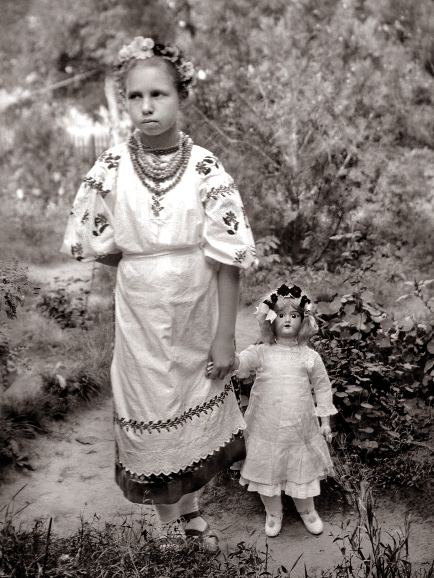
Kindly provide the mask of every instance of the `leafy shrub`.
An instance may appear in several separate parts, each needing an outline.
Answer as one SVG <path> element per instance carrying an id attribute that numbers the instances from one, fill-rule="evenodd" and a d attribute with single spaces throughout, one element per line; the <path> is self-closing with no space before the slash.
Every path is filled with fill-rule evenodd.
<path id="1" fill-rule="evenodd" d="M 433 8 L 430 0 L 418 0 L 410 6 L 406 1 L 357 2 L 349 3 L 307 1 L 299 3 L 274 2 L 271 6 L 249 10 L 245 1 L 230 2 L 226 0 L 198 10 L 202 23 L 195 40 L 199 61 L 207 64 L 206 78 L 195 87 L 195 105 L 187 118 L 190 130 L 201 144 L 214 150 L 239 185 L 257 238 L 275 236 L 280 242 L 280 256 L 290 256 L 293 263 L 311 264 L 322 262 L 334 267 L 334 252 L 330 234 L 348 233 L 355 222 L 362 231 L 377 235 L 376 244 L 392 243 L 398 250 L 404 243 L 409 251 L 414 249 L 418 260 L 425 261 L 426 247 L 432 244 L 432 219 L 421 205 L 431 205 L 429 166 L 433 159 L 432 101 L 426 96 L 432 86 Z M 210 33 L 216 38 L 217 46 L 209 43 Z"/>
<path id="2" fill-rule="evenodd" d="M 63 328 L 71 328 L 80 327 L 86 330 L 92 317 L 87 308 L 87 300 L 88 290 L 80 288 L 78 294 L 73 294 L 69 293 L 66 286 L 59 286 L 54 289 L 48 290 L 41 293 L 37 306 L 44 315 L 55 320 Z"/>
<path id="3" fill-rule="evenodd" d="M 39 290 L 29 283 L 26 272 L 16 261 L 4 261 L 0 260 L 0 319 L 4 314 L 10 319 L 16 318 L 17 311 L 17 307 L 24 304 L 25 294 L 30 292 L 35 293 Z M 4 333 L 0 329 L 0 389 L 4 388 L 6 381 L 6 377 L 8 372 L 7 363 L 13 353 L 10 350 L 9 343 Z"/>
<path id="4" fill-rule="evenodd" d="M 418 467 L 411 475 L 411 466 L 417 466 L 411 457 L 399 456 L 424 436 L 421 423 L 409 410 L 406 399 L 417 396 L 430 406 L 434 397 L 434 314 L 427 290 L 433 281 L 414 282 L 414 292 L 397 299 L 403 310 L 400 316 L 387 311 L 376 302 L 372 293 L 362 286 L 363 274 L 372 267 L 371 259 L 365 257 L 360 233 L 356 232 L 348 235 L 335 236 L 333 240 L 347 245 L 341 256 L 345 264 L 352 292 L 341 297 L 336 295 L 329 301 L 320 301 L 317 305 L 320 329 L 315 344 L 322 354 L 333 386 L 335 403 L 340 411 L 337 420 L 338 430 L 342 432 L 353 451 L 377 469 L 380 483 L 386 484 L 392 480 L 392 472 L 401 472 L 394 477 L 395 483 L 415 484 L 426 478 L 432 469 Z"/>
<path id="5" fill-rule="evenodd" d="M 0 261 L 0 315 L 4 312 L 8 318 L 15 318 L 18 305 L 23 305 L 26 291 L 31 291 L 36 292 L 37 288 L 31 286 L 28 281 L 26 272 L 23 268 L 19 266 L 17 261 Z"/>

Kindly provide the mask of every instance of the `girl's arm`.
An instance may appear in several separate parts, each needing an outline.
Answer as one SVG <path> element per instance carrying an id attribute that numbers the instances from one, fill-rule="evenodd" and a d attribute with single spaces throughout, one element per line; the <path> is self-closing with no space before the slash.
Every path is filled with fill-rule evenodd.
<path id="1" fill-rule="evenodd" d="M 217 331 L 209 352 L 208 362 L 212 362 L 213 366 L 211 372 L 206 376 L 212 379 L 223 379 L 228 373 L 232 371 L 235 357 L 235 328 L 239 296 L 239 268 L 231 265 L 221 264 L 218 273 L 218 301 L 219 313 Z"/>
<path id="2" fill-rule="evenodd" d="M 97 259 L 96 258 L 96 262 L 113 267 L 117 267 L 119 263 L 122 258 L 122 253 L 117 253 L 115 254 L 109 254 L 104 257 Z"/>

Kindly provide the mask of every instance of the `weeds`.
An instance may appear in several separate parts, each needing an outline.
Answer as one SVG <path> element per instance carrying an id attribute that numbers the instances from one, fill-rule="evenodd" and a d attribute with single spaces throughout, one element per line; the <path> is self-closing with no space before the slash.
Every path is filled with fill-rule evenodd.
<path id="1" fill-rule="evenodd" d="M 272 562 L 267 543 L 264 552 L 242 541 L 233 550 L 214 558 L 209 556 L 181 537 L 174 548 L 161 549 L 159 536 L 153 525 L 153 519 L 145 512 L 138 518 L 122 519 L 119 523 L 109 522 L 101 523 L 95 515 L 91 523 L 82 521 L 80 528 L 71 536 L 58 538 L 52 530 L 51 518 L 47 528 L 37 521 L 30 530 L 22 526 L 15 528 L 13 521 L 14 515 L 8 505 L 0 532 L 0 571 L 4 577 L 25 578 L 77 578 L 81 577 L 104 578 L 236 578 L 244 576 L 278 578 L 290 578 L 298 564 L 300 556 L 289 570 L 281 564 L 276 570 L 271 567 Z M 334 538 L 342 553 L 342 561 L 333 569 L 323 569 L 323 578 L 369 578 L 434 578 L 434 561 L 428 569 L 415 570 L 409 560 L 408 541 L 410 529 L 410 518 L 406 517 L 403 528 L 396 535 L 388 534 L 385 538 L 376 518 L 370 485 L 363 482 L 351 488 L 357 519 L 353 530 L 348 523 L 342 527 L 344 533 Z M 305 567 L 304 572 L 305 578 L 310 576 Z"/>
<path id="2" fill-rule="evenodd" d="M 432 578 L 434 574 L 434 559 L 429 569 L 414 570 L 409 559 L 409 552 L 410 514 L 406 515 L 403 528 L 394 535 L 388 533 L 385 539 L 376 517 L 370 484 L 362 481 L 358 487 L 353 487 L 354 506 L 357 513 L 357 522 L 354 528 L 350 531 L 348 522 L 344 529 L 346 533 L 342 536 L 338 536 L 334 539 L 340 546 L 343 557 L 342 563 L 328 576 L 359 578 L 375 576 L 379 578 L 409 578 L 416 575 L 422 578 Z"/>
<path id="3" fill-rule="evenodd" d="M 158 535 L 153 528 L 151 520 L 145 515 L 139 519 L 131 520 L 126 519 L 119 523 L 107 523 L 99 525 L 96 516 L 92 523 L 82 522 L 78 531 L 72 536 L 65 538 L 56 537 L 51 531 L 51 519 L 47 530 L 38 522 L 31 529 L 15 528 L 11 516 L 6 516 L 0 535 L 2 556 L 0 568 L 4 576 L 13 576 L 17 578 L 49 577 L 58 578 L 88 576 L 94 578 L 134 578 L 174 578 L 178 577 L 201 578 L 229 578 L 241 576 L 284 576 L 279 569 L 278 574 L 264 573 L 266 561 L 261 553 L 241 541 L 234 552 L 214 558 L 199 550 L 192 544 L 185 540 L 177 548 L 161 549 Z"/>

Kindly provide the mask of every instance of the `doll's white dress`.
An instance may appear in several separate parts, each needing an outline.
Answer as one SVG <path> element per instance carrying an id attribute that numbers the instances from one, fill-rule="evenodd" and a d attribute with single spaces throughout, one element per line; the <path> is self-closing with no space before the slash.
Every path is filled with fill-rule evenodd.
<path id="1" fill-rule="evenodd" d="M 245 433 L 247 455 L 241 467 L 240 483 L 248 486 L 248 491 L 255 491 L 267 496 L 279 495 L 283 492 L 295 498 L 304 498 L 320 495 L 320 479 L 334 474 L 333 466 L 327 444 L 320 431 L 318 416 L 324 417 L 337 413 L 332 401 L 331 385 L 326 370 L 319 354 L 305 345 L 297 346 L 260 344 L 250 346 L 239 354 L 240 366 L 236 373 L 239 378 L 248 377 L 251 372 L 256 372 L 256 378 L 250 394 L 248 407 L 244 415 L 247 425 Z M 312 389 L 315 395 L 315 405 Z"/>
<path id="2" fill-rule="evenodd" d="M 207 358 L 216 330 L 218 317 L 217 272 L 220 263 L 246 268 L 255 260 L 254 241 L 237 188 L 218 160 L 208 151 L 194 144 L 187 168 L 179 183 L 163 196 L 153 195 L 143 184 L 134 171 L 127 143 L 106 150 L 89 172 L 75 199 L 65 235 L 62 251 L 82 261 L 91 261 L 106 255 L 122 252 L 123 256 L 118 266 L 115 293 L 115 342 L 111 374 L 115 414 L 116 479 L 128 499 L 138 502 L 175 503 L 183 494 L 201 487 L 218 469 L 236 461 L 240 446 L 235 443 L 245 426 L 230 380 L 210 380 L 205 377 Z"/>

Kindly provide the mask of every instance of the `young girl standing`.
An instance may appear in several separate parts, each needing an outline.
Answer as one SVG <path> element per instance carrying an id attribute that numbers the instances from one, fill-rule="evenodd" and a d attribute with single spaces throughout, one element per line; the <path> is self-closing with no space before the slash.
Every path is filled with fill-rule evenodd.
<path id="1" fill-rule="evenodd" d="M 251 371 L 256 372 L 256 379 L 251 391 L 249 403 L 245 416 L 247 427 L 245 432 L 247 456 L 242 465 L 240 483 L 248 486 L 248 491 L 258 491 L 266 509 L 265 533 L 269 536 L 275 536 L 280 532 L 282 523 L 282 492 L 292 497 L 296 507 L 308 531 L 314 534 L 322 533 L 323 524 L 315 509 L 313 497 L 320 494 L 320 480 L 334 473 L 326 441 L 331 441 L 330 415 L 338 413 L 332 402 L 331 385 L 319 354 L 307 346 L 308 339 L 318 330 L 310 309 L 310 301 L 297 286 L 289 287 L 283 283 L 276 291 L 271 292 L 259 306 L 255 314 L 260 326 L 263 344 L 250 346 L 237 356 L 234 366 L 238 378 L 248 377 Z M 311 393 L 312 386 L 315 393 L 316 406 Z"/>
<path id="2" fill-rule="evenodd" d="M 135 130 L 128 141 L 105 151 L 89 172 L 76 197 L 67 227 L 62 251 L 81 261 L 95 261 L 117 267 L 115 295 L 115 342 L 111 373 L 115 413 L 116 481 L 131 502 L 153 504 L 162 526 L 183 519 L 186 535 L 194 537 L 206 551 L 218 551 L 217 538 L 199 512 L 196 492 L 219 471 L 245 455 L 242 433 L 245 426 L 228 376 L 234 363 L 234 340 L 240 268 L 248 267 L 255 259 L 254 243 L 240 196 L 233 181 L 213 154 L 194 144 L 188 136 L 179 131 L 177 123 L 179 108 L 187 96 L 194 72 L 178 48 L 154 43 L 153 39 L 138 37 L 120 51 L 115 68 L 117 82 Z M 206 373 L 207 360 L 213 362 L 213 372 Z"/>

